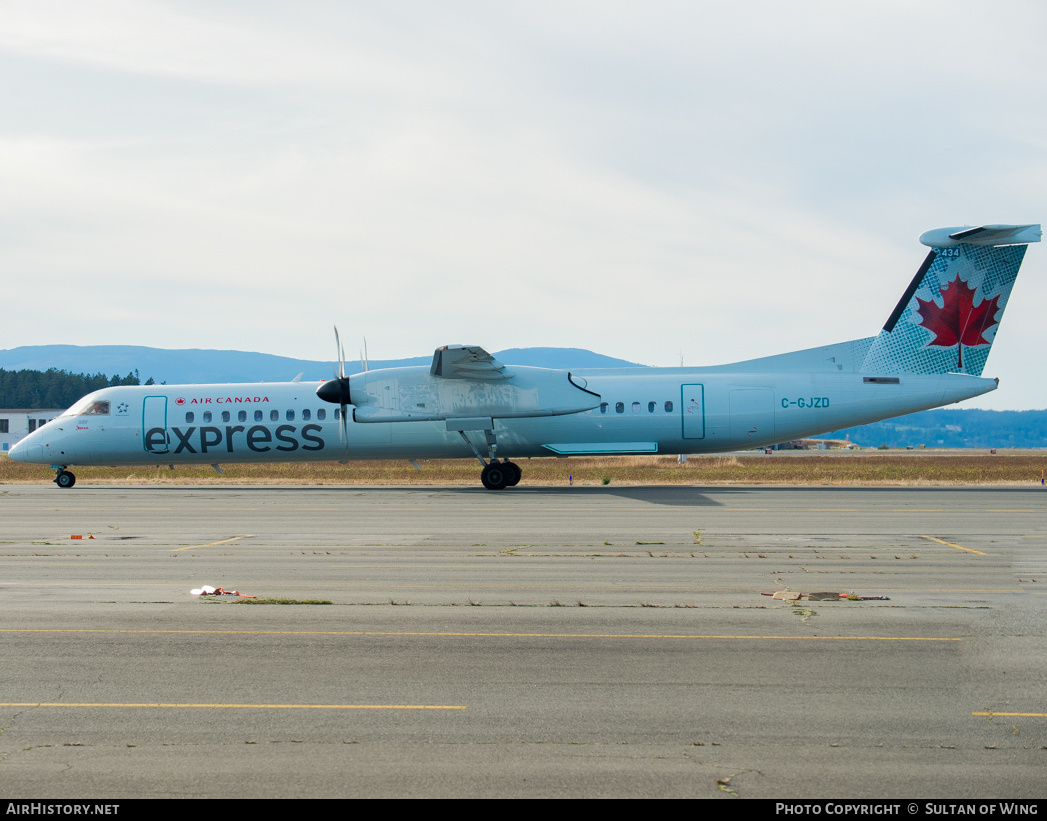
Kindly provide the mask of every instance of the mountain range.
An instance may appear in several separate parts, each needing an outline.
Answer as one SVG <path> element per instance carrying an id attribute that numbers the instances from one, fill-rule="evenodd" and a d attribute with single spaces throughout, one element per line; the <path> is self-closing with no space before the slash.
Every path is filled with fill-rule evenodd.
<path id="1" fill-rule="evenodd" d="M 72 373 L 123 375 L 137 371 L 142 381 L 152 377 L 156 383 L 179 384 L 206 384 L 248 382 L 287 382 L 301 373 L 305 382 L 332 378 L 335 366 L 333 362 L 297 359 L 262 353 L 225 350 L 197 349 L 172 350 L 140 346 L 100 346 L 42 345 L 0 350 L 0 368 L 10 371 L 59 369 Z M 514 348 L 491 353 L 507 365 L 530 366 L 560 369 L 627 367 L 636 364 L 577 348 Z M 429 364 L 431 356 L 396 360 L 370 360 L 370 369 Z M 346 372 L 350 374 L 365 370 L 359 360 L 346 361 Z"/>

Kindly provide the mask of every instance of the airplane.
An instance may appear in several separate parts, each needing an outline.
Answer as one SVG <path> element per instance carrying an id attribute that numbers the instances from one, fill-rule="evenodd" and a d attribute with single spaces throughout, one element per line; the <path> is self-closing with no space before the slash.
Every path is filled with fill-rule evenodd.
<path id="1" fill-rule="evenodd" d="M 505 365 L 478 346 L 448 345 L 436 349 L 431 365 L 370 370 L 347 377 L 339 339 L 337 377 L 320 383 L 262 383 L 109 387 L 90 394 L 13 446 L 8 455 L 15 461 L 50 465 L 60 488 L 72 488 L 76 480 L 70 465 L 210 464 L 220 471 L 219 463 L 395 459 L 445 459 L 475 456 L 483 466 L 480 477 L 485 488 L 498 491 L 518 484 L 523 471 L 513 459 L 626 454 L 698 454 L 757 448 L 958 402 L 997 389 L 998 380 L 980 377 L 1028 244 L 1042 239 L 1040 225 L 986 225 L 929 230 L 919 241 L 931 249 L 877 336 L 718 366 L 563 370 Z"/>

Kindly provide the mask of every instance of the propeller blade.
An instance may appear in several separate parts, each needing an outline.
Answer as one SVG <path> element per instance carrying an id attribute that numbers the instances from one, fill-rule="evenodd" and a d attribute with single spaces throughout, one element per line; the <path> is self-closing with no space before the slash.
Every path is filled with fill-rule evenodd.
<path id="1" fill-rule="evenodd" d="M 347 406 L 343 404 L 340 406 L 341 414 L 341 420 L 340 437 L 344 443 L 345 453 L 348 456 L 349 444 L 347 422 Z"/>
<path id="2" fill-rule="evenodd" d="M 341 379 L 345 378 L 345 361 L 344 348 L 341 343 L 337 326 L 334 326 L 334 331 L 336 339 L 336 352 L 338 360 L 338 378 Z"/>
<path id="3" fill-rule="evenodd" d="M 345 449 L 347 456 L 349 442 L 347 420 L 347 407 L 351 403 L 350 380 L 345 374 L 345 362 L 344 349 L 341 343 L 337 325 L 334 329 L 336 339 L 337 357 L 337 366 L 335 378 L 320 385 L 316 391 L 317 397 L 326 402 L 339 405 L 338 419 L 340 423 L 339 428 L 339 438 Z"/>

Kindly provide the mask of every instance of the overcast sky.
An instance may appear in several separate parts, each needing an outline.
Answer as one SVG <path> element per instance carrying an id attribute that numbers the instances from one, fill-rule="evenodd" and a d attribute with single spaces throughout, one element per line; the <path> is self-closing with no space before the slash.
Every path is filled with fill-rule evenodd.
<path id="1" fill-rule="evenodd" d="M 876 334 L 927 252 L 917 237 L 929 228 L 968 224 L 1047 221 L 1047 4 L 1036 2 L 717 3 L 709 2 L 295 2 L 0 0 L 0 348 L 56 343 L 254 350 L 300 358 L 333 358 L 336 323 L 352 359 L 364 334 L 374 359 L 427 355 L 439 344 L 581 347 L 651 365 L 714 364 Z M 1040 361 L 1047 342 L 1047 246 L 1031 246 L 984 375 L 1001 377 L 1001 388 L 967 407 L 1047 408 L 1047 384 Z"/>

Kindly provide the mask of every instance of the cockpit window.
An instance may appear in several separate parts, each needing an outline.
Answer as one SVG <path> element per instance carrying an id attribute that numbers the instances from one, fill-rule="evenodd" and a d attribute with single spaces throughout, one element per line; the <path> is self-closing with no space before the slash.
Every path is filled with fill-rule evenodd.
<path id="1" fill-rule="evenodd" d="M 110 414 L 110 402 L 107 400 L 94 400 L 86 399 L 79 402 L 67 410 L 62 416 L 105 416 Z"/>

